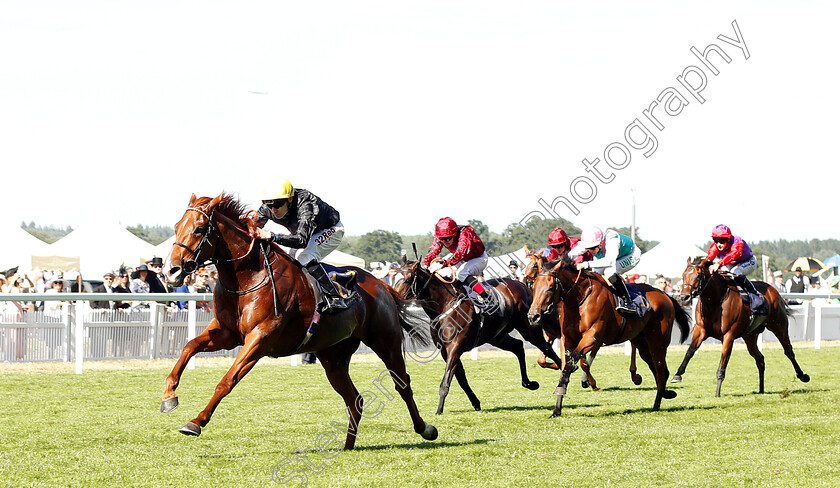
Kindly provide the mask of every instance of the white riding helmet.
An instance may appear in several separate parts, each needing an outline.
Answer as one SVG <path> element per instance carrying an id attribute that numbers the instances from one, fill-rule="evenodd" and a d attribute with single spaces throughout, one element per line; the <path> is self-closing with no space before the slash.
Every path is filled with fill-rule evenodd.
<path id="1" fill-rule="evenodd" d="M 261 201 L 268 201 L 280 199 L 287 199 L 293 197 L 295 192 L 294 187 L 288 179 L 274 177 L 269 180 L 261 192 Z"/>
<path id="2" fill-rule="evenodd" d="M 591 226 L 591 227 L 584 229 L 581 234 L 580 243 L 585 249 L 590 249 L 602 244 L 604 240 L 604 235 L 603 231 L 599 228 L 595 226 Z"/>

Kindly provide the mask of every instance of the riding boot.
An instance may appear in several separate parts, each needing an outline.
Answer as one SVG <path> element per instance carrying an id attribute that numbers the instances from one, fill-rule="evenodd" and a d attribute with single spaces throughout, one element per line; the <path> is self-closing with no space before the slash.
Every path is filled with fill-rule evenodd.
<path id="1" fill-rule="evenodd" d="M 616 310 L 620 312 L 629 313 L 637 313 L 637 309 L 630 296 L 629 290 L 620 275 L 615 274 L 609 278 L 609 280 L 615 290 L 616 302 Z"/>
<path id="2" fill-rule="evenodd" d="M 752 282 L 744 275 L 736 275 L 734 278 L 735 283 L 749 294 L 751 312 L 760 314 L 765 313 L 763 309 L 764 303 L 763 297 L 757 290 Z"/>
<path id="3" fill-rule="evenodd" d="M 339 289 L 339 285 L 328 276 L 320 262 L 312 261 L 305 266 L 307 270 L 319 284 L 323 295 L 323 299 L 318 305 L 319 312 L 324 313 L 329 313 L 339 309 L 344 309 L 348 307 L 346 299 L 350 297 L 350 292 L 344 293 Z"/>
<path id="4" fill-rule="evenodd" d="M 477 304 L 482 311 L 490 304 L 490 299 L 489 292 L 474 276 L 468 275 L 463 281 L 463 285 L 474 291 L 478 296 L 480 301 L 481 302 Z"/>

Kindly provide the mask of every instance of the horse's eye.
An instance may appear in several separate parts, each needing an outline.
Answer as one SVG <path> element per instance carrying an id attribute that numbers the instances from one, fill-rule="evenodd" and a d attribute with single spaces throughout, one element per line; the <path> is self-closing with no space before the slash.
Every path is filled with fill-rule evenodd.
<path id="1" fill-rule="evenodd" d="M 194 235 L 199 236 L 203 236 L 206 232 L 206 226 L 199 226 L 201 227 L 197 227 L 193 232 Z"/>

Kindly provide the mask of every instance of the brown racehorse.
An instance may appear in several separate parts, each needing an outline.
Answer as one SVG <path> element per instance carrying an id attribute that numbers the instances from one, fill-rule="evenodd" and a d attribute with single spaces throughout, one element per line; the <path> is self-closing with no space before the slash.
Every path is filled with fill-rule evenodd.
<path id="1" fill-rule="evenodd" d="M 492 316 L 484 317 L 483 323 L 463 289 L 437 278 L 420 265 L 420 261 L 408 262 L 403 256 L 402 271 L 405 278 L 398 286 L 398 290 L 405 299 L 416 299 L 431 320 L 432 337 L 447 365 L 439 390 L 439 404 L 436 414 L 442 414 L 445 400 L 454 375 L 476 411 L 481 409 L 479 400 L 469 385 L 461 359 L 462 354 L 485 343 L 513 353 L 519 361 L 522 386 L 531 390 L 539 389 L 539 382 L 529 380 L 527 375 L 523 342 L 509 335 L 515 329 L 527 340 L 559 364 L 560 359 L 545 340 L 540 329 L 531 327 L 528 322 L 527 313 L 531 300 L 531 293 L 525 285 L 513 279 L 489 280 L 485 282 L 499 290 L 504 298 L 504 313 L 502 317 Z"/>
<path id="2" fill-rule="evenodd" d="M 528 260 L 524 268 L 523 275 L 523 281 L 528 287 L 533 287 L 533 283 L 537 275 L 543 272 L 543 268 L 547 262 L 545 257 L 540 250 L 531 250 L 525 245 L 526 257 Z M 592 351 L 588 358 L 581 358 L 581 367 L 582 371 L 581 386 L 584 388 L 592 387 L 593 391 L 599 391 L 597 384 L 591 374 L 590 370 L 597 351 Z M 637 373 L 636 358 L 636 348 L 632 345 L 629 371 L 631 375 L 631 379 L 636 386 L 642 384 L 642 377 Z M 541 367 L 555 369 L 561 369 L 561 366 L 566 366 L 547 362 L 544 354 L 541 352 L 537 362 Z M 558 338 L 547 330 L 544 333 L 546 341 L 550 344 Z M 558 305 L 557 310 L 558 315 L 554 320 L 559 321 L 564 307 Z M 561 349 L 565 349 L 565 344 L 561 344 Z M 543 321 L 547 320 L 544 316 Z"/>
<path id="3" fill-rule="evenodd" d="M 162 399 L 161 411 L 168 412 L 177 407 L 178 401 L 175 391 L 188 360 L 197 353 L 243 346 L 226 375 L 222 378 L 206 408 L 179 430 L 186 435 L 199 435 L 220 402 L 263 356 L 280 357 L 305 352 L 314 352 L 324 367 L 329 382 L 344 400 L 350 418 L 344 449 L 354 448 L 358 423 L 366 407 L 348 372 L 351 355 L 363 341 L 382 359 L 388 371 L 379 376 L 380 381 L 389 373 L 408 408 L 415 432 L 430 441 L 437 437 L 437 430 L 421 418 L 414 400 L 403 356 L 403 328 L 415 338 L 423 337 L 401 318 L 398 306 L 402 301 L 395 292 L 364 270 L 355 269 L 358 279 L 356 289 L 361 297 L 350 309 L 322 317 L 316 331 L 310 328 L 315 310 L 316 298 L 302 267 L 276 245 L 254 245 L 256 223 L 243 205 L 231 196 L 224 193 L 215 198 L 193 196 L 183 217 L 176 225 L 176 242 L 173 248 L 167 273 L 170 282 L 179 283 L 201 263 L 215 262 L 219 273 L 219 280 L 214 292 L 215 317 L 200 335 L 188 342 L 169 376 Z"/>
<path id="4" fill-rule="evenodd" d="M 676 397 L 676 392 L 666 389 L 668 370 L 666 362 L 666 352 L 671 339 L 671 331 L 675 319 L 680 329 L 682 341 L 686 340 L 689 330 L 689 315 L 672 297 L 649 285 L 636 285 L 646 293 L 651 308 L 643 317 L 626 318 L 615 311 L 615 299 L 603 277 L 594 273 L 576 270 L 574 265 L 567 257 L 556 263 L 549 263 L 542 273 L 538 274 L 534 282 L 534 300 L 528 315 L 532 324 L 537 324 L 545 313 L 553 313 L 554 308 L 562 301 L 565 311 L 562 332 L 566 347 L 571 351 L 570 358 L 563 370 L 559 384 L 555 392 L 558 396 L 552 417 L 561 415 L 563 398 L 575 363 L 591 351 L 597 351 L 601 345 L 616 344 L 630 340 L 653 373 L 657 387 L 653 410 L 659 410 L 662 398 L 670 399 Z"/>
<path id="5" fill-rule="evenodd" d="M 751 356 L 755 359 L 759 374 L 759 393 L 764 393 L 764 379 L 765 363 L 764 358 L 757 345 L 758 336 L 765 328 L 769 330 L 779 339 L 785 354 L 791 362 L 799 380 L 806 383 L 811 379 L 802 371 L 796 360 L 790 341 L 788 331 L 790 310 L 775 288 L 761 281 L 753 281 L 754 286 L 767 300 L 769 311 L 762 324 L 757 322 L 750 327 L 750 307 L 743 303 L 737 287 L 732 280 L 726 279 L 719 273 L 710 274 L 709 267 L 711 263 L 703 257 L 693 259 L 689 258 L 687 267 L 683 274 L 683 286 L 681 292 L 681 297 L 685 303 L 694 297 L 700 296 L 695 311 L 695 325 L 693 329 L 691 342 L 683 361 L 671 382 L 680 382 L 689 361 L 706 338 L 711 337 L 722 341 L 722 352 L 717 374 L 716 397 L 720 397 L 721 387 L 734 342 L 739 337 L 743 339 Z"/>

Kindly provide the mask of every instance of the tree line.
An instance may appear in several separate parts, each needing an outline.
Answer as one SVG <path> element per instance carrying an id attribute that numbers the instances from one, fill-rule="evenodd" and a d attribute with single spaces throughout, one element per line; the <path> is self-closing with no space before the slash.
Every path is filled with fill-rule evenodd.
<path id="1" fill-rule="evenodd" d="M 526 244 L 531 248 L 545 247 L 549 232 L 558 227 L 563 228 L 572 237 L 580 236 L 581 229 L 566 219 L 541 219 L 533 218 L 523 225 L 516 223 L 509 224 L 501 233 L 491 231 L 488 226 L 478 219 L 468 221 L 482 239 L 489 255 L 500 255 L 516 251 Z M 409 260 L 414 260 L 414 245 L 420 258 L 428 251 L 433 239 L 433 232 L 419 235 L 402 235 L 397 232 L 380 229 L 358 236 L 346 236 L 338 250 L 363 258 L 366 263 L 377 262 L 392 262 L 400 259 L 402 251 L 406 251 Z M 757 256 L 766 255 L 770 257 L 771 270 L 786 270 L 788 264 L 798 257 L 807 256 L 823 259 L 840 252 L 840 239 L 787 240 L 780 239 L 771 241 L 765 240 L 748 243 Z M 157 245 L 174 235 L 174 228 L 169 226 L 146 226 L 139 224 L 126 229 L 152 245 Z M 45 226 L 22 222 L 21 228 L 50 245 L 71 232 L 72 227 Z M 644 253 L 653 248 L 660 241 L 644 239 L 636 228 L 636 243 Z M 630 227 L 609 227 L 627 235 L 631 234 Z M 697 246 L 703 249 L 708 249 L 711 239 Z"/>

